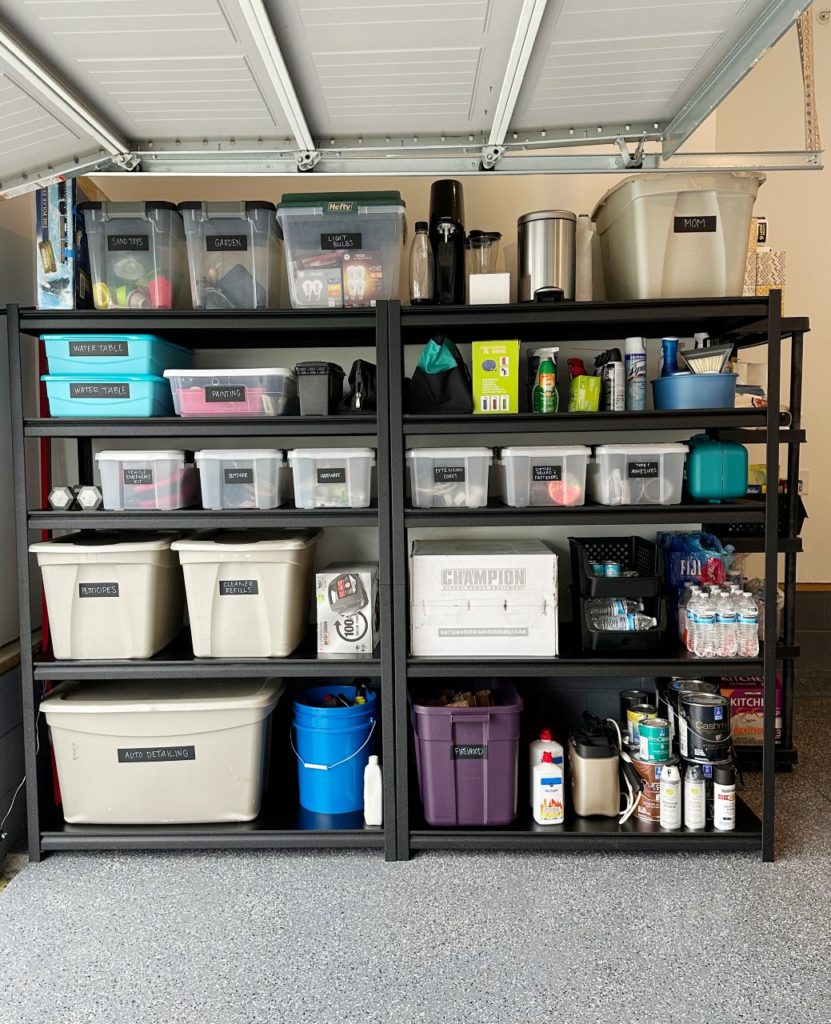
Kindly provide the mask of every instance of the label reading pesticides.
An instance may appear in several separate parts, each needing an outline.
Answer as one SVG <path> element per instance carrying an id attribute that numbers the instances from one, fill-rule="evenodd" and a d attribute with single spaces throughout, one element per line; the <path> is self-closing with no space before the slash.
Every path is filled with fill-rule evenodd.
<path id="1" fill-rule="evenodd" d="M 246 401 L 246 386 L 232 386 L 208 385 L 204 388 L 205 402 L 221 403 L 219 402 L 241 403 Z"/>
<path id="2" fill-rule="evenodd" d="M 107 249 L 111 252 L 149 251 L 149 235 L 133 235 L 118 234 L 107 236 Z"/>
<path id="3" fill-rule="evenodd" d="M 123 473 L 123 481 L 124 485 L 132 485 L 130 486 L 149 484 L 153 484 L 153 473 L 151 469 L 124 468 Z"/>
<path id="4" fill-rule="evenodd" d="M 487 745 L 453 745 L 451 759 L 487 759 Z"/>
<path id="5" fill-rule="evenodd" d="M 129 355 L 129 347 L 127 341 L 117 342 L 69 342 L 69 357 L 125 357 Z"/>
<path id="6" fill-rule="evenodd" d="M 532 482 L 542 482 L 561 481 L 562 477 L 562 465 L 536 465 L 532 467 Z"/>
<path id="7" fill-rule="evenodd" d="M 118 763 L 154 763 L 176 761 L 195 761 L 195 746 L 188 746 L 172 747 L 125 748 L 117 748 Z"/>
<path id="8" fill-rule="evenodd" d="M 249 596 L 259 594 L 257 580 L 246 580 L 229 580 L 219 581 L 219 596 Z"/>
<path id="9" fill-rule="evenodd" d="M 326 250 L 362 249 L 362 233 L 324 233 L 320 235 L 321 243 L 321 249 Z"/>
<path id="10" fill-rule="evenodd" d="M 627 474 L 628 478 L 646 478 L 659 476 L 659 462 L 639 462 L 629 462 L 627 470 Z"/>
<path id="11" fill-rule="evenodd" d="M 79 583 L 79 598 L 119 598 L 119 584 L 115 582 L 109 583 Z"/>
<path id="12" fill-rule="evenodd" d="M 234 251 L 247 251 L 248 247 L 248 238 L 244 235 L 208 235 L 206 238 L 206 251 L 211 252 Z"/>
<path id="13" fill-rule="evenodd" d="M 224 482 L 227 484 L 254 484 L 254 475 L 253 468 L 226 468 L 224 471 Z"/>
<path id="14" fill-rule="evenodd" d="M 316 473 L 318 484 L 346 484 L 346 472 L 345 467 L 336 467 L 334 468 L 318 468 Z"/>
<path id="15" fill-rule="evenodd" d="M 466 477 L 464 466 L 442 466 L 438 465 L 433 467 L 433 479 L 434 483 L 450 483 L 465 482 Z"/>
<path id="16" fill-rule="evenodd" d="M 69 383 L 70 398 L 95 399 L 130 399 L 130 385 L 126 383 L 111 383 L 92 382 L 88 383 Z"/>
<path id="17" fill-rule="evenodd" d="M 717 216 L 713 215 L 709 216 L 678 216 L 674 217 L 674 233 L 716 232 L 717 228 Z"/>

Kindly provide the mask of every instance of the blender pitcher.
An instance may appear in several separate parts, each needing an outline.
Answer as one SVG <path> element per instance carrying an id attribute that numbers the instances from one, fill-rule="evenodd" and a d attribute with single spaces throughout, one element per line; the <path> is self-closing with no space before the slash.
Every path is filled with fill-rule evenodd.
<path id="1" fill-rule="evenodd" d="M 468 237 L 469 256 L 468 269 L 469 274 L 484 274 L 495 273 L 499 244 L 501 237 L 501 232 L 488 232 L 473 230 Z"/>

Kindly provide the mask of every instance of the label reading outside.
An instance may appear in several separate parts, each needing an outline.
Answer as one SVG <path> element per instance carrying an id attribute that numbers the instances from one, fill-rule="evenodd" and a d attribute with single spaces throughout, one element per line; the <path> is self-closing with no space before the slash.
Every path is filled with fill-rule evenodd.
<path id="1" fill-rule="evenodd" d="M 453 760 L 460 759 L 487 759 L 487 745 L 453 745 L 451 757 Z"/>
<path id="2" fill-rule="evenodd" d="M 716 232 L 717 228 L 717 215 L 709 215 L 707 216 L 678 216 L 674 217 L 674 233 Z"/>
<path id="3" fill-rule="evenodd" d="M 153 483 L 153 474 L 152 469 L 147 469 L 125 468 L 123 471 L 123 483 L 126 485 L 140 485 Z"/>
<path id="4" fill-rule="evenodd" d="M 433 477 L 434 483 L 446 483 L 465 482 L 465 466 L 442 466 L 438 465 L 433 467 Z"/>
<path id="5" fill-rule="evenodd" d="M 654 462 L 638 461 L 636 462 L 629 462 L 627 472 L 628 478 L 634 478 L 659 477 L 659 462 Z"/>
<path id="6" fill-rule="evenodd" d="M 154 763 L 174 761 L 195 761 L 195 746 L 188 746 L 172 747 L 125 748 L 117 748 L 118 763 Z"/>
<path id="7" fill-rule="evenodd" d="M 149 251 L 149 235 L 133 235 L 118 234 L 107 236 L 107 249 L 111 252 L 142 251 Z"/>
<path id="8" fill-rule="evenodd" d="M 532 467 L 532 480 L 535 482 L 540 482 L 561 481 L 562 477 L 562 465 L 536 465 Z"/>
<path id="9" fill-rule="evenodd" d="M 113 383 L 91 382 L 89 383 L 69 383 L 70 398 L 95 399 L 130 399 L 130 385 L 126 383 Z"/>
<path id="10" fill-rule="evenodd" d="M 254 484 L 254 477 L 253 468 L 226 468 L 224 471 L 224 482 L 227 484 Z"/>
<path id="11" fill-rule="evenodd" d="M 206 251 L 210 252 L 231 251 L 247 251 L 248 247 L 248 240 L 246 235 L 208 235 L 206 238 Z"/>
<path id="12" fill-rule="evenodd" d="M 117 342 L 69 342 L 69 357 L 100 357 L 129 356 L 128 342 L 124 341 Z"/>
<path id="13" fill-rule="evenodd" d="M 334 468 L 317 468 L 317 484 L 346 484 L 346 472 L 345 467 L 336 467 Z"/>
<path id="14" fill-rule="evenodd" d="M 204 387 L 205 399 L 206 402 L 246 402 L 246 387 L 241 385 L 233 386 L 208 385 Z"/>
<path id="15" fill-rule="evenodd" d="M 258 594 L 258 582 L 255 580 L 225 580 L 219 582 L 219 596 L 249 596 Z"/>
<path id="16" fill-rule="evenodd" d="M 119 597 L 119 584 L 115 582 L 109 583 L 79 583 L 79 598 L 100 598 Z"/>
<path id="17" fill-rule="evenodd" d="M 321 239 L 321 249 L 325 250 L 362 249 L 362 233 L 322 233 L 320 237 Z"/>

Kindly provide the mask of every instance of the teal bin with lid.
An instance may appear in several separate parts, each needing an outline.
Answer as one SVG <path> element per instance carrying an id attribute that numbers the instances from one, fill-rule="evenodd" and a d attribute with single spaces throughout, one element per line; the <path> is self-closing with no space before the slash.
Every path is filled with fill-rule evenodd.
<path id="1" fill-rule="evenodd" d="M 148 375 L 162 378 L 164 370 L 171 368 L 183 369 L 190 368 L 193 358 L 192 351 L 171 343 L 153 334 L 104 332 L 100 333 L 50 333 L 41 335 L 47 359 L 49 374 L 73 376 L 82 373 L 88 376 L 133 375 Z"/>
<path id="2" fill-rule="evenodd" d="M 692 499 L 715 503 L 745 496 L 748 484 L 748 450 L 738 442 L 716 441 L 703 434 L 692 438 L 689 443 L 689 452 L 686 463 L 687 488 Z"/>
<path id="3" fill-rule="evenodd" d="M 142 418 L 173 415 L 173 403 L 169 384 L 164 378 L 145 374 L 96 376 L 91 374 L 57 375 L 44 375 L 40 378 L 45 384 L 51 417 L 90 418 Z"/>

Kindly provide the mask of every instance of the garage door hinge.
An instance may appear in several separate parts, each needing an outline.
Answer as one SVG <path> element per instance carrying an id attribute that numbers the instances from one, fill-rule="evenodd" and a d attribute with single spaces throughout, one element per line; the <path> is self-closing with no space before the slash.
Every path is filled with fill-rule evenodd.
<path id="1" fill-rule="evenodd" d="M 312 150 L 298 151 L 294 154 L 297 165 L 297 169 L 302 172 L 311 171 L 316 165 L 320 161 L 321 155 L 318 151 Z"/>
<path id="2" fill-rule="evenodd" d="M 616 142 L 619 149 L 622 167 L 626 169 L 638 169 L 643 166 L 643 162 L 645 143 L 645 136 L 640 139 L 634 151 L 630 154 L 626 140 L 621 137 L 617 137 Z"/>
<path id="3" fill-rule="evenodd" d="M 134 171 L 140 164 L 140 159 L 138 155 L 131 153 L 124 153 L 113 156 L 111 162 L 118 167 L 127 171 Z"/>
<path id="4" fill-rule="evenodd" d="M 489 145 L 482 148 L 481 161 L 482 169 L 487 170 L 492 170 L 504 155 L 505 147 L 497 145 Z"/>

